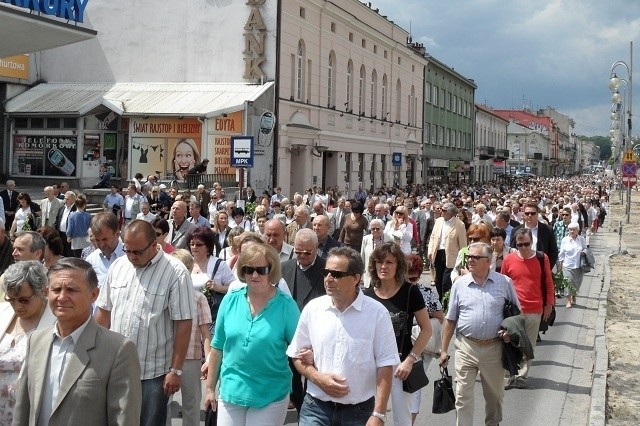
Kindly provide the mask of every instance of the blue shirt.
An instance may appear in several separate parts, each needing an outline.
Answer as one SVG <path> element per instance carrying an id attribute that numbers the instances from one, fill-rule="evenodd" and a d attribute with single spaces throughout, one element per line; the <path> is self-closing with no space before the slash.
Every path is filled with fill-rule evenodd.
<path id="1" fill-rule="evenodd" d="M 249 304 L 246 299 L 247 286 L 226 294 L 223 299 L 218 312 L 215 329 L 211 347 L 222 351 L 223 355 L 220 373 L 220 397 L 223 401 L 246 407 L 262 408 L 274 402 L 284 399 L 291 391 L 292 374 L 288 362 L 286 350 L 294 335 L 300 313 L 296 303 L 292 298 L 277 289 L 276 294 L 256 317 L 251 316 Z"/>

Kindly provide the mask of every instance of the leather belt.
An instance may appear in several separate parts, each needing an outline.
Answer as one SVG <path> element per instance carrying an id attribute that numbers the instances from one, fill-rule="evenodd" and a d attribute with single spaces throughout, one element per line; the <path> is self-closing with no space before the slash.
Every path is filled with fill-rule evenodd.
<path id="1" fill-rule="evenodd" d="M 463 336 L 467 339 L 476 344 L 483 346 L 489 345 L 497 342 L 501 340 L 501 338 L 497 337 L 490 339 L 478 339 L 471 337 L 467 336 Z"/>

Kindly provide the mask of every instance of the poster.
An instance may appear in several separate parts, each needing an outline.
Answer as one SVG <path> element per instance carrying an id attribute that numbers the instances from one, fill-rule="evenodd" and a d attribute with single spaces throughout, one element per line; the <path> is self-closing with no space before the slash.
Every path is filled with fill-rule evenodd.
<path id="1" fill-rule="evenodd" d="M 238 136 L 242 135 L 242 112 L 234 112 L 226 116 L 216 117 L 213 121 L 212 131 L 208 136 L 208 144 L 212 154 L 210 157 L 210 167 L 213 165 L 212 173 L 219 174 L 236 174 L 236 168 L 230 166 L 231 148 L 231 136 Z"/>
<path id="2" fill-rule="evenodd" d="M 71 177 L 76 176 L 77 172 L 76 162 L 77 142 L 77 137 L 53 136 L 23 136 L 15 135 L 13 141 L 13 150 L 12 173 L 19 175 L 45 176 L 56 176 Z"/>
<path id="3" fill-rule="evenodd" d="M 51 137 L 47 136 L 45 139 L 45 175 L 52 176 L 60 176 L 67 177 L 76 176 L 77 171 L 76 167 L 77 137 Z"/>
<path id="4" fill-rule="evenodd" d="M 45 136 L 21 136 L 15 135 L 13 139 L 12 174 L 19 175 L 43 175 L 43 155 L 45 140 Z"/>

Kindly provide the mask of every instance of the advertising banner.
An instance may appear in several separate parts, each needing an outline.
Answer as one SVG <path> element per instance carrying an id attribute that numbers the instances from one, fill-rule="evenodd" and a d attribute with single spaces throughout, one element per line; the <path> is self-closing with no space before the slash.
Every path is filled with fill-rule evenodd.
<path id="1" fill-rule="evenodd" d="M 210 158 L 210 165 L 213 164 L 213 173 L 220 174 L 236 174 L 236 169 L 230 164 L 231 154 L 231 136 L 238 136 L 242 134 L 242 112 L 229 113 L 227 117 L 216 117 L 213 121 L 213 131 L 209 133 L 208 138 L 209 147 L 213 149 L 213 158 Z"/>
<path id="2" fill-rule="evenodd" d="M 506 167 L 505 161 L 494 161 L 493 164 L 493 168 L 494 174 L 501 174 L 499 175 L 505 174 L 505 165 Z"/>
<path id="3" fill-rule="evenodd" d="M 77 169 L 75 163 L 77 148 L 77 137 L 53 136 L 28 136 L 14 135 L 13 143 L 12 173 L 17 175 L 48 176 L 55 176 L 72 177 L 77 175 Z"/>
<path id="4" fill-rule="evenodd" d="M 0 58 L 0 77 L 5 77 L 22 79 L 26 80 L 29 79 L 29 55 L 18 55 L 13 57 Z"/>

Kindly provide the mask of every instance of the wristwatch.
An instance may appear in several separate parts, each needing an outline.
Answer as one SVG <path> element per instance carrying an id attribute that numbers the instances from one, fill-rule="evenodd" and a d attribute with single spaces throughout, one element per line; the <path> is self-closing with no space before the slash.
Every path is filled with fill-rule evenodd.
<path id="1" fill-rule="evenodd" d="M 381 420 L 384 423 L 386 423 L 387 417 L 385 414 L 374 411 L 372 414 L 372 416 L 377 418 Z"/>
<path id="2" fill-rule="evenodd" d="M 169 370 L 170 372 L 175 374 L 176 376 L 181 377 L 182 373 L 182 370 L 180 369 L 176 369 L 172 367 Z"/>

